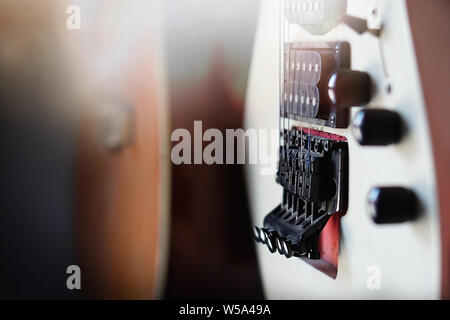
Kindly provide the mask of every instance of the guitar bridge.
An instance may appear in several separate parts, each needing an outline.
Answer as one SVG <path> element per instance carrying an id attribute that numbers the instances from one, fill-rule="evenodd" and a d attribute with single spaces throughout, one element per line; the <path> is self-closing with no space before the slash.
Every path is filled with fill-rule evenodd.
<path id="1" fill-rule="evenodd" d="M 327 223 L 333 215 L 343 215 L 347 212 L 348 192 L 348 148 L 346 138 L 321 131 L 303 128 L 299 129 L 287 130 L 283 131 L 283 144 L 280 148 L 280 157 L 277 181 L 284 189 L 282 202 L 264 218 L 264 228 L 254 227 L 254 236 L 257 242 L 265 244 L 272 253 L 277 251 L 289 258 L 293 256 L 316 260 L 320 259 L 319 237 Z"/>

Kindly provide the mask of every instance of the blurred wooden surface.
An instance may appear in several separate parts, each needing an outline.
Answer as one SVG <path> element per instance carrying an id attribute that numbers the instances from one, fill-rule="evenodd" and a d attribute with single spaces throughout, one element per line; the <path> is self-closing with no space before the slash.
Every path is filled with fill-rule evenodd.
<path id="1" fill-rule="evenodd" d="M 120 10 L 121 6 L 103 0 L 103 5 L 93 15 L 91 25 L 73 40 L 79 47 L 75 49 L 82 58 L 80 77 L 84 81 L 80 111 L 78 151 L 76 174 L 78 238 L 85 286 L 84 290 L 88 298 L 129 299 L 149 299 L 158 297 L 155 287 L 161 270 L 157 269 L 161 262 L 160 238 L 165 231 L 160 228 L 162 211 L 166 209 L 168 203 L 163 203 L 162 162 L 168 160 L 162 158 L 162 126 L 160 113 L 166 111 L 160 102 L 158 87 L 163 80 L 158 77 L 160 66 L 155 54 L 159 50 L 152 24 L 145 22 L 146 6 L 142 8 L 135 2 L 127 4 L 126 10 Z M 107 150 L 101 131 L 103 124 L 102 112 L 121 104 L 130 105 L 132 112 L 131 143 L 117 151 Z"/>

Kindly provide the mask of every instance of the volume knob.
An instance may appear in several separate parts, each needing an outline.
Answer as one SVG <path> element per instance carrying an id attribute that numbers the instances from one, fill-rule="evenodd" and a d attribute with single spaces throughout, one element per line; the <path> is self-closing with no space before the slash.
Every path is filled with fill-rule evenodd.
<path id="1" fill-rule="evenodd" d="M 418 200 L 415 193 L 408 189 L 400 187 L 375 187 L 369 192 L 368 199 L 368 214 L 375 223 L 380 224 L 389 224 L 407 222 L 416 219 L 418 215 Z"/>
<path id="2" fill-rule="evenodd" d="M 344 108 L 355 106 L 361 106 L 366 104 L 372 99 L 372 82 L 370 77 L 367 73 L 363 72 L 346 69 L 341 69 L 332 73 L 328 82 L 328 94 L 331 102 L 339 107 Z"/>
<path id="3" fill-rule="evenodd" d="M 385 146 L 399 142 L 401 139 L 403 131 L 403 124 L 400 115 L 394 111 L 384 110 L 366 109 L 357 113 L 353 122 L 353 132 L 355 137 L 361 145 L 370 146 Z"/>

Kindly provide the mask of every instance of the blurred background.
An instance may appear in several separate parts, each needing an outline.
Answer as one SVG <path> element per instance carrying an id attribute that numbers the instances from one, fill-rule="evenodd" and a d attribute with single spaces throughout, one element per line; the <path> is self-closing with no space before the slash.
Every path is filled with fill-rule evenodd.
<path id="1" fill-rule="evenodd" d="M 170 162 L 170 133 L 178 127 L 193 131 L 194 120 L 203 120 L 203 128 L 231 129 L 242 127 L 244 100 L 260 1 L 172 0 L 160 1 L 80 0 L 65 1 L 0 0 L 0 139 L 2 147 L 1 165 L 0 238 L 0 298 L 53 298 L 72 299 L 87 298 L 142 299 L 160 298 L 175 299 L 215 298 L 252 299 L 264 298 L 250 228 L 250 221 L 242 166 L 173 166 Z M 67 290 L 68 265 L 81 266 L 82 290 Z"/>
<path id="2" fill-rule="evenodd" d="M 166 293 L 166 298 L 263 298 L 254 248 L 250 231 L 249 209 L 246 195 L 243 166 L 237 165 L 188 165 L 172 167 L 171 240 Z M 192 0 L 183 2 L 172 0 L 164 1 L 163 12 L 165 19 L 169 96 L 172 128 L 187 128 L 193 133 L 194 120 L 203 120 L 203 130 L 214 128 L 221 130 L 242 128 L 246 87 L 259 8 L 257 0 L 244 1 L 232 0 L 225 3 L 218 1 Z"/>

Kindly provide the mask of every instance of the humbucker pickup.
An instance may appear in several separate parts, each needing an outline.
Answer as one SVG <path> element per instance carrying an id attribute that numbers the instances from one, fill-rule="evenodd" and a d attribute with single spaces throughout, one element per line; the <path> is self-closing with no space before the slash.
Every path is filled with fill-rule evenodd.
<path id="1" fill-rule="evenodd" d="M 283 101 L 280 107 L 280 112 L 283 117 L 290 118 L 296 120 L 337 128 L 344 128 L 348 127 L 350 120 L 350 112 L 348 108 L 340 108 L 328 97 L 328 83 L 331 76 L 337 70 L 350 68 L 351 63 L 350 58 L 350 45 L 346 42 L 298 42 L 289 44 L 284 47 L 284 62 Z"/>
<path id="2" fill-rule="evenodd" d="M 346 14 L 347 8 L 347 0 L 284 0 L 284 8 L 286 20 L 291 24 L 297 24 L 301 25 L 311 33 L 317 35 L 325 34 L 337 26 Z"/>

